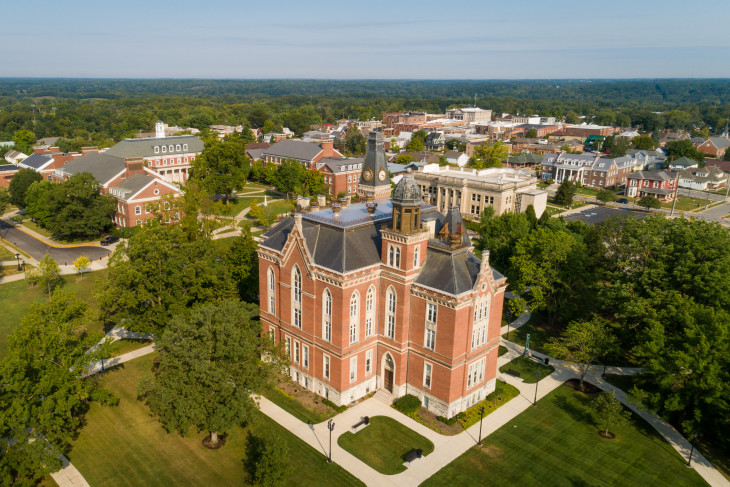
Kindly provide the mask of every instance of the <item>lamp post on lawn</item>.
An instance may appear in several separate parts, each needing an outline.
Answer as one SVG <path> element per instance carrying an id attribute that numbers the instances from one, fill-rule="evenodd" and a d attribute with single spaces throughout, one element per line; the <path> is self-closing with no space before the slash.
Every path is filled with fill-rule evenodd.
<path id="1" fill-rule="evenodd" d="M 20 254 L 18 253 L 16 253 L 15 256 L 17 260 L 18 264 L 18 271 L 21 271 L 20 256 Z"/>
<path id="2" fill-rule="evenodd" d="M 536 373 L 536 379 L 537 379 L 536 383 L 535 396 L 533 404 L 533 406 L 536 406 L 537 394 L 538 389 L 538 385 L 540 378 L 541 374 L 539 370 Z"/>
<path id="3" fill-rule="evenodd" d="M 696 438 L 696 432 L 691 435 L 690 441 L 691 449 L 690 453 L 686 467 L 691 467 L 691 463 L 693 454 L 694 446 L 694 441 Z"/>
<path id="4" fill-rule="evenodd" d="M 329 452 L 328 463 L 332 463 L 332 432 L 335 426 L 335 423 L 330 419 L 327 424 L 327 427 L 329 431 Z"/>
<path id="5" fill-rule="evenodd" d="M 480 425 L 478 441 L 478 445 L 481 446 L 482 426 L 483 419 L 483 415 L 485 410 L 484 406 L 479 407 L 480 419 Z"/>

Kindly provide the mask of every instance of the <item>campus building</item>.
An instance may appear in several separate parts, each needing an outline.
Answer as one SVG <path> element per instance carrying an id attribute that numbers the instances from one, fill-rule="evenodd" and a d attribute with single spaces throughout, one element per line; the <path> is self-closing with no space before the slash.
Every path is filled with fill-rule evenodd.
<path id="1" fill-rule="evenodd" d="M 288 218 L 267 232 L 258 249 L 262 330 L 283 345 L 290 361 L 289 374 L 298 384 L 339 404 L 347 404 L 379 389 L 398 397 L 409 393 L 418 396 L 425 407 L 439 415 L 451 417 L 475 404 L 495 389 L 499 335 L 506 278 L 489 266 L 489 253 L 485 251 L 480 259 L 473 254 L 458 207 L 450 207 L 444 214 L 425 202 L 421 190 L 412 173 L 406 172 L 391 195 L 376 199 L 374 193 L 382 193 L 389 182 L 377 176 L 386 170 L 382 144 L 377 143 L 378 135 L 371 133 L 360 184 L 374 190 L 359 204 L 335 203 L 328 207 L 316 207 Z"/>

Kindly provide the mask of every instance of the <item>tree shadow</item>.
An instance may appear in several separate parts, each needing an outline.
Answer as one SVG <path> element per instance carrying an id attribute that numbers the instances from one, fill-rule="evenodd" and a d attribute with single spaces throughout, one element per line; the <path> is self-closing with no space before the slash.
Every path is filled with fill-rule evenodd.
<path id="1" fill-rule="evenodd" d="M 261 459 L 264 446 L 264 440 L 261 438 L 254 435 L 249 431 L 247 434 L 245 456 L 242 462 L 245 471 L 251 480 L 255 478 L 257 466 Z"/>
<path id="2" fill-rule="evenodd" d="M 569 414 L 571 418 L 581 423 L 589 425 L 598 428 L 597 424 L 591 410 L 588 405 L 577 404 L 573 401 L 561 396 L 555 396 L 553 400 L 557 407 Z"/>

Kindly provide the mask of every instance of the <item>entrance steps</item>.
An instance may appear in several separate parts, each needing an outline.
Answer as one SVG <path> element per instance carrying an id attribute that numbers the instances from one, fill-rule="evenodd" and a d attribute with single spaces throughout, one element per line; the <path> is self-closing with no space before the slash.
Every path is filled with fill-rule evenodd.
<path id="1" fill-rule="evenodd" d="M 393 404 L 393 397 L 391 393 L 385 389 L 379 389 L 375 394 L 373 397 L 378 400 L 389 406 Z"/>

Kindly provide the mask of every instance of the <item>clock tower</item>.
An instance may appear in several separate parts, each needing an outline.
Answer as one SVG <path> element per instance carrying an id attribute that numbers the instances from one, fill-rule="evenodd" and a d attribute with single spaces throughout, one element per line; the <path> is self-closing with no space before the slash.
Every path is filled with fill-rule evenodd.
<path id="1" fill-rule="evenodd" d="M 370 131 L 368 138 L 368 143 L 366 155 L 358 186 L 358 194 L 361 200 L 366 198 L 370 193 L 377 199 L 390 198 L 391 190 L 391 186 L 386 163 L 383 137 L 381 132 Z"/>

